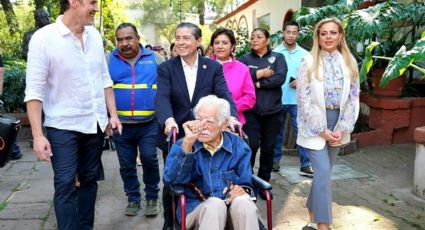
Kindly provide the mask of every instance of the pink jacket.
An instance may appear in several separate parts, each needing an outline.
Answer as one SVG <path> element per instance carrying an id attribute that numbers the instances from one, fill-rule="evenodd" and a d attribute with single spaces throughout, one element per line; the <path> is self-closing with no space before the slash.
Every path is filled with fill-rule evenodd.
<path id="1" fill-rule="evenodd" d="M 255 90 L 250 74 L 249 69 L 246 65 L 232 58 L 232 62 L 228 62 L 223 64 L 223 69 L 226 82 L 231 93 L 237 109 L 239 120 L 241 124 L 245 124 L 246 120 L 243 114 L 243 112 L 250 109 L 254 107 L 256 101 Z M 216 57 L 212 56 L 211 59 L 216 60 Z"/>

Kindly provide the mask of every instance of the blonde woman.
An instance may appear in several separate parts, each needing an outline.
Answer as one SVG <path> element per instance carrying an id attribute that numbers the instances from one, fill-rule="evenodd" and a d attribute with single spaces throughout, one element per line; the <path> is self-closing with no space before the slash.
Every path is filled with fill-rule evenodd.
<path id="1" fill-rule="evenodd" d="M 332 222 L 332 206 L 331 171 L 335 161 L 341 145 L 348 143 L 359 111 L 359 80 L 357 64 L 346 44 L 345 35 L 341 22 L 335 18 L 330 18 L 320 21 L 316 26 L 313 38 L 313 46 L 310 54 L 305 57 L 298 73 L 297 98 L 299 111 L 298 118 L 298 131 L 297 144 L 306 148 L 314 171 L 314 176 L 311 189 L 307 201 L 307 206 L 310 216 L 310 222 L 305 229 L 312 229 L 327 230 Z"/>

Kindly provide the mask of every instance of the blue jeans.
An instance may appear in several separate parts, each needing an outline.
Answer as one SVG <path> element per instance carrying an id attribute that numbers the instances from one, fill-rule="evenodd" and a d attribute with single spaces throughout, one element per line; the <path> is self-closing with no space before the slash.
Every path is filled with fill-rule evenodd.
<path id="1" fill-rule="evenodd" d="M 63 230 L 85 230 L 93 229 L 95 204 L 98 186 L 97 181 L 103 176 L 103 169 L 101 159 L 102 151 L 103 147 L 104 135 L 98 126 L 97 134 L 85 134 L 79 132 L 46 127 L 47 133 L 47 137 L 50 143 L 53 155 L 51 161 L 54 173 L 54 186 L 55 190 L 54 197 L 54 207 L 56 215 L 58 229 Z M 75 187 L 77 174 L 80 184 L 79 188 Z"/>
<path id="2" fill-rule="evenodd" d="M 156 145 L 159 126 L 157 119 L 146 123 L 134 124 L 123 124 L 122 135 L 114 134 L 114 140 L 120 165 L 120 172 L 124 185 L 124 190 L 127 196 L 129 202 L 137 202 L 141 201 L 140 184 L 138 179 L 136 161 L 139 149 L 143 172 L 143 180 L 145 187 L 146 200 L 157 200 L 158 198 L 160 177 L 159 174 L 159 164 Z"/>
<path id="3" fill-rule="evenodd" d="M 297 105 L 283 105 L 281 112 L 283 118 L 283 122 L 287 121 L 286 120 L 286 114 L 289 113 L 290 117 L 291 124 L 293 128 L 294 134 L 296 140 L 298 130 L 297 123 Z M 278 135 L 276 141 L 273 162 L 278 162 L 281 160 L 282 156 L 282 148 L 283 140 L 284 128 L 285 124 L 282 124 Z M 311 165 L 307 154 L 306 149 L 298 145 L 297 146 L 298 153 L 299 155 L 301 168 Z"/>
<path id="4" fill-rule="evenodd" d="M 11 149 L 11 153 L 9 153 L 13 156 L 17 156 L 21 154 L 21 152 L 20 148 L 17 144 L 16 140 L 15 140 L 12 145 Z"/>

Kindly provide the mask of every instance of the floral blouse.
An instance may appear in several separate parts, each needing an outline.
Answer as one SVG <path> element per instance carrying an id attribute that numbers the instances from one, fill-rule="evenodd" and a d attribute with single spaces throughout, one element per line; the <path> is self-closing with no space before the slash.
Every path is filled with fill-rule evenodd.
<path id="1" fill-rule="evenodd" d="M 350 88 L 348 98 L 343 105 L 340 104 L 343 93 L 343 85 L 345 80 L 342 73 L 343 63 L 344 65 L 340 52 L 330 54 L 329 60 L 325 60 L 322 65 L 324 80 L 320 81 L 323 85 L 325 102 L 324 103 L 327 108 L 329 106 L 340 107 L 340 115 L 335 130 L 339 130 L 344 133 L 350 133 L 354 130 L 354 125 L 357 119 L 358 113 L 360 87 L 358 81 L 353 81 L 350 75 Z M 298 124 L 298 128 L 301 134 L 306 137 L 310 137 L 319 136 L 327 127 L 326 114 L 323 114 L 323 110 L 319 110 L 320 106 L 312 106 L 312 96 L 311 83 L 307 72 L 308 64 L 312 65 L 312 63 L 306 63 L 306 58 L 305 58 L 299 69 L 297 75 L 298 82 L 297 87 L 297 96 L 298 114 L 297 118 Z M 312 81 L 316 81 L 313 76 L 311 76 Z M 336 62 L 331 63 L 332 60 Z"/>
<path id="2" fill-rule="evenodd" d="M 342 70 L 338 52 L 336 49 L 334 52 L 330 53 L 323 51 L 322 50 L 320 54 L 322 58 L 323 62 L 324 89 L 324 95 L 326 108 L 340 108 L 340 103 L 342 96 L 343 84 L 344 82 Z"/>

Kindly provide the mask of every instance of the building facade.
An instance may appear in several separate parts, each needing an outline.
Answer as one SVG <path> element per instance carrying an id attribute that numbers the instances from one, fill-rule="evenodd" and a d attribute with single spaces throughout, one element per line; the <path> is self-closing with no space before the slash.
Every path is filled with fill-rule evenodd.
<path id="1" fill-rule="evenodd" d="M 235 31 L 238 29 L 244 29 L 248 35 L 255 28 L 260 27 L 268 29 L 271 34 L 272 34 L 282 29 L 283 24 L 292 17 L 293 13 L 303 5 L 301 0 L 286 1 L 278 0 L 248 0 L 233 11 L 223 17 L 216 20 L 215 23 L 219 26 L 229 28 Z"/>

